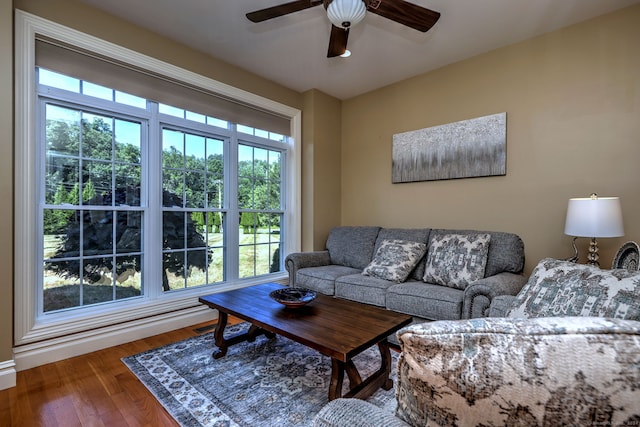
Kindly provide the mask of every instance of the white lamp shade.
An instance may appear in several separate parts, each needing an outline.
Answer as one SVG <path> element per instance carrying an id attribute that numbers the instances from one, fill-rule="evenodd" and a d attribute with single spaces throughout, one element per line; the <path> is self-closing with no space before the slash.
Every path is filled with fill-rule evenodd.
<path id="1" fill-rule="evenodd" d="M 347 28 L 357 24 L 365 17 L 366 9 L 365 3 L 361 0 L 334 0 L 327 6 L 327 16 L 333 25 L 339 28 Z"/>
<path id="2" fill-rule="evenodd" d="M 596 238 L 603 237 L 618 237 L 624 235 L 622 215 L 620 201 L 619 197 L 599 197 L 597 198 L 573 198 L 569 200 L 568 205 L 564 233 L 571 236 Z"/>

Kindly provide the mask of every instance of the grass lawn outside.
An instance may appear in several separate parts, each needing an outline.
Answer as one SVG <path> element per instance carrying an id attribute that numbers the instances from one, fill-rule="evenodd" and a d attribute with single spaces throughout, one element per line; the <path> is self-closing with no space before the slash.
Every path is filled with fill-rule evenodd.
<path id="1" fill-rule="evenodd" d="M 113 286 L 112 274 L 107 270 L 100 281 L 90 284 L 84 283 L 81 290 L 79 278 L 61 276 L 45 269 L 43 279 L 45 312 L 135 297 L 142 295 L 141 273 L 131 270 L 120 275 Z M 260 229 L 253 233 L 245 233 L 239 227 L 239 278 L 253 277 L 270 273 L 274 253 L 279 247 L 280 235 Z M 187 278 L 167 272 L 170 290 L 176 290 L 224 281 L 223 255 L 223 233 L 208 233 L 208 241 L 212 257 L 208 270 L 208 278 L 205 271 L 195 267 L 190 268 Z M 44 235 L 44 259 L 52 257 L 61 241 L 61 236 Z M 82 291 L 82 304 L 79 298 Z"/>

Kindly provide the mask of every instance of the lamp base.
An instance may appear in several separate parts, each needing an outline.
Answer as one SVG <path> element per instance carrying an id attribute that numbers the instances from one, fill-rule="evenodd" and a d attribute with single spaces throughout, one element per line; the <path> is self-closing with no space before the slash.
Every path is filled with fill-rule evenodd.
<path id="1" fill-rule="evenodd" d="M 574 250 L 574 254 L 572 257 L 566 258 L 565 257 L 565 261 L 576 263 L 578 262 L 579 258 L 578 250 L 576 244 L 576 239 L 579 237 L 574 237 L 572 241 L 572 245 Z"/>
<path id="2" fill-rule="evenodd" d="M 589 252 L 587 260 L 587 264 L 597 267 L 599 267 L 599 257 L 598 252 L 599 252 L 596 238 L 595 237 L 591 239 L 589 247 Z"/>

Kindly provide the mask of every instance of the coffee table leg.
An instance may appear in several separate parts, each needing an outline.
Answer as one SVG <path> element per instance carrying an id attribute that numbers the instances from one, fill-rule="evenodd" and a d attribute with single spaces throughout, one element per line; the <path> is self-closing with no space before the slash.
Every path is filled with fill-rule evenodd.
<path id="1" fill-rule="evenodd" d="M 363 381 L 355 366 L 351 360 L 343 362 L 332 358 L 332 374 L 329 392 L 329 400 L 341 397 L 358 398 L 365 399 L 379 389 L 390 390 L 393 386 L 393 381 L 390 377 L 392 360 L 388 342 L 385 340 L 378 343 L 379 350 L 381 355 L 381 364 L 379 369 Z M 344 373 L 346 371 L 350 382 L 349 391 L 343 396 L 341 395 Z"/>
<path id="2" fill-rule="evenodd" d="M 213 352 L 213 358 L 216 359 L 223 357 L 227 354 L 228 344 L 224 337 L 224 330 L 226 327 L 228 319 L 228 314 L 224 312 L 219 310 L 218 319 L 214 333 L 215 343 L 218 348 L 217 350 Z"/>
<path id="3" fill-rule="evenodd" d="M 328 397 L 329 401 L 333 400 L 342 396 L 342 388 L 344 376 L 344 363 L 336 359 L 332 358 L 332 368 L 331 379 L 329 389 L 329 393 Z"/>
<path id="4" fill-rule="evenodd" d="M 275 337 L 276 335 L 275 333 L 264 330 L 257 326 L 253 324 L 252 323 L 246 335 L 247 336 L 246 341 L 249 342 L 254 342 L 257 336 L 261 334 L 264 334 L 267 338 L 271 339 Z"/>
<path id="5" fill-rule="evenodd" d="M 249 342 L 254 342 L 258 333 L 260 328 L 252 324 L 251 325 L 247 333 L 247 337 L 246 341 Z"/>
<path id="6" fill-rule="evenodd" d="M 329 390 L 329 400 L 333 400 L 342 396 L 342 387 L 344 378 L 344 374 L 346 371 L 349 381 L 349 386 L 351 390 L 363 383 L 361 377 L 355 365 L 351 359 L 345 362 L 332 358 L 332 372 Z"/>
<path id="7" fill-rule="evenodd" d="M 244 341 L 253 342 L 255 341 L 257 335 L 264 334 L 267 338 L 271 339 L 277 336 L 273 333 L 265 330 L 253 324 L 251 324 L 248 331 L 234 336 L 227 339 L 224 338 L 224 333 L 228 320 L 228 313 L 218 310 L 218 321 L 214 332 L 215 344 L 218 348 L 217 350 L 213 352 L 213 358 L 218 359 L 225 356 L 229 347 L 233 345 Z"/>
<path id="8" fill-rule="evenodd" d="M 386 379 L 381 386 L 385 390 L 390 390 L 393 386 L 393 380 L 390 378 L 392 361 L 389 344 L 386 339 L 378 343 L 379 350 L 381 355 L 381 363 L 380 372 Z"/>
<path id="9" fill-rule="evenodd" d="M 352 360 L 348 360 L 344 366 L 349 380 L 349 387 L 352 389 L 362 383 L 362 380 L 360 375 Z"/>

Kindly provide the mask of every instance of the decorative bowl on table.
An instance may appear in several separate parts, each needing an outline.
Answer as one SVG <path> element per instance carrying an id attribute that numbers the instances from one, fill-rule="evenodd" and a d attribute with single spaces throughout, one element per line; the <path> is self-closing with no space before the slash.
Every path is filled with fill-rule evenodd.
<path id="1" fill-rule="evenodd" d="M 317 293 L 312 290 L 304 288 L 283 288 L 271 292 L 269 296 L 274 300 L 288 308 L 294 308 L 301 307 L 316 299 Z"/>

